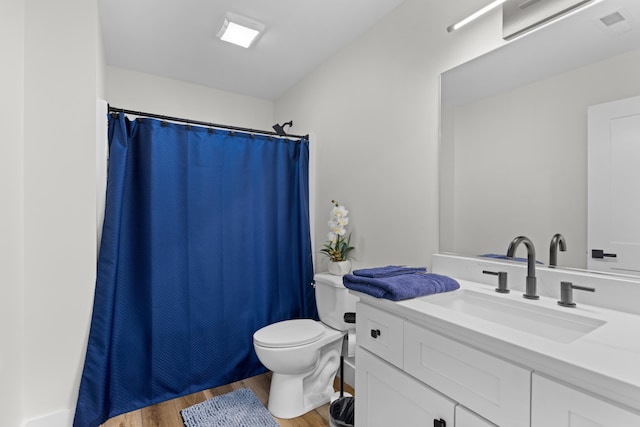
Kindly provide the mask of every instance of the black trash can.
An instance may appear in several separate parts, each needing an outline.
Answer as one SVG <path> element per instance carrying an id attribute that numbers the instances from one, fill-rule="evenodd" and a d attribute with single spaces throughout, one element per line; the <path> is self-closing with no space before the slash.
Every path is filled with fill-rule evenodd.
<path id="1" fill-rule="evenodd" d="M 331 403 L 329 409 L 330 427 L 354 427 L 354 397 L 341 397 Z"/>

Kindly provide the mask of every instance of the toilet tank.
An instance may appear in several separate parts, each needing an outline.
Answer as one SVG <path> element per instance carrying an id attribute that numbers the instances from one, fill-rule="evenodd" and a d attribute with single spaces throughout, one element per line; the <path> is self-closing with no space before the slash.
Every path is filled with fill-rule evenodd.
<path id="1" fill-rule="evenodd" d="M 342 331 L 346 331 L 355 329 L 355 323 L 344 323 L 344 313 L 350 312 L 355 313 L 357 297 L 349 293 L 348 289 L 344 287 L 342 280 L 342 276 L 338 276 L 327 273 L 319 273 L 314 276 L 315 284 L 315 294 L 318 313 L 321 321 L 329 327 Z"/>

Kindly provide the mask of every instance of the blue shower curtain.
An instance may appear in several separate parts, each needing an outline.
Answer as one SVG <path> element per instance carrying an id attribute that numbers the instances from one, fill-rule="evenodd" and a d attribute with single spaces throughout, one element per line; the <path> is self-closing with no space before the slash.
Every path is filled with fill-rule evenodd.
<path id="1" fill-rule="evenodd" d="M 313 288 L 308 206 L 308 141 L 284 139 L 142 119 L 130 120 L 121 114 L 109 118 L 109 159 L 106 212 L 99 258 L 92 322 L 73 427 L 96 427 L 110 417 L 169 399 L 250 377 L 265 371 L 254 352 L 251 335 L 259 328 L 277 321 L 301 317 L 317 317 Z"/>

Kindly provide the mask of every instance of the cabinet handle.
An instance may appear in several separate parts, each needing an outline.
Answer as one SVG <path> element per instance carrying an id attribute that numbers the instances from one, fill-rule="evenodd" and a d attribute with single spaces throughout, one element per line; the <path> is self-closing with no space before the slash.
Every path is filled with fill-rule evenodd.
<path id="1" fill-rule="evenodd" d="M 446 421 L 442 419 L 434 419 L 433 426 L 436 427 L 446 427 Z"/>
<path id="2" fill-rule="evenodd" d="M 381 331 L 378 329 L 371 329 L 371 337 L 375 339 L 381 335 Z"/>

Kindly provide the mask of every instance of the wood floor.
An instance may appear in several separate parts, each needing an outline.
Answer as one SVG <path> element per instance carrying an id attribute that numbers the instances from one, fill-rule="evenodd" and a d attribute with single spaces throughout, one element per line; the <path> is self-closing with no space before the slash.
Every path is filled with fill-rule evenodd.
<path id="1" fill-rule="evenodd" d="M 183 427 L 180 410 L 214 397 L 242 388 L 250 388 L 266 408 L 271 380 L 271 373 L 269 372 L 245 380 L 171 400 L 112 418 L 102 425 L 102 427 Z M 286 420 L 276 418 L 281 427 L 329 427 L 328 409 L 329 403 L 298 418 Z M 345 391 L 353 394 L 353 389 L 345 384 Z M 335 383 L 336 391 L 339 387 L 337 379 Z"/>

